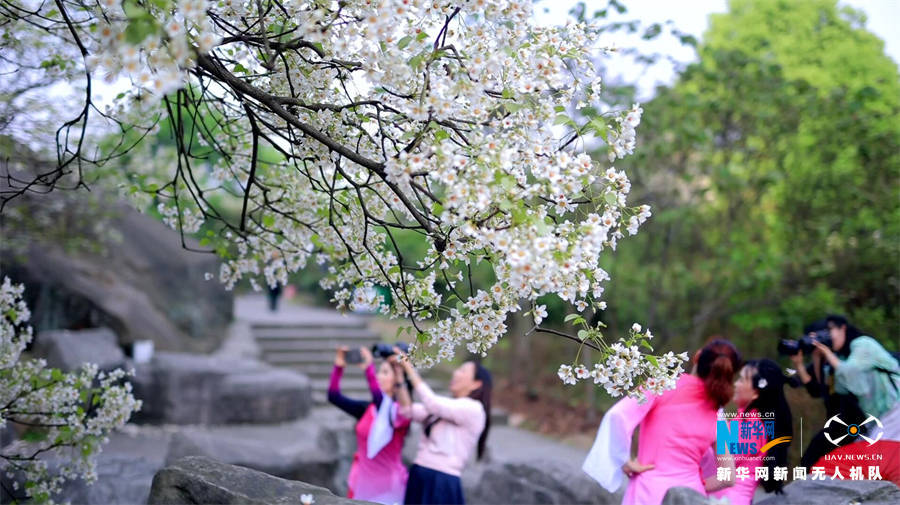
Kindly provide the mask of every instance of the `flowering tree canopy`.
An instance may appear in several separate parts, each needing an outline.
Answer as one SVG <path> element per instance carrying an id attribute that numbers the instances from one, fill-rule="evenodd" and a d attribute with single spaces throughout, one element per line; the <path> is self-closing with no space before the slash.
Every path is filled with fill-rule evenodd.
<path id="1" fill-rule="evenodd" d="M 323 283 L 340 309 L 376 304 L 393 317 L 409 319 L 414 340 L 412 357 L 424 366 L 453 356 L 458 345 L 483 356 L 506 331 L 506 316 L 525 307 L 534 318 L 534 331 L 547 331 L 601 352 L 594 370 L 563 365 L 559 374 L 568 382 L 591 377 L 614 395 L 637 391 L 642 384 L 657 392 L 673 384 L 684 357 L 644 355 L 652 333 L 638 330 L 613 346 L 578 313 L 566 320 L 580 327 L 575 335 L 540 327 L 546 311 L 537 298 L 553 293 L 582 311 L 606 308 L 602 300 L 607 273 L 598 264 L 601 253 L 638 228 L 651 214 L 648 206 L 628 206 L 629 179 L 610 163 L 632 152 L 642 109 L 611 110 L 600 102 L 600 80 L 593 59 L 609 48 L 597 47 L 598 29 L 585 22 L 549 27 L 535 25 L 529 0 L 219 0 L 3 1 L 3 9 L 17 20 L 3 27 L 8 32 L 22 26 L 37 27 L 76 48 L 77 62 L 64 65 L 82 69 L 88 82 L 83 109 L 57 132 L 59 169 L 39 182 L 74 176 L 82 183 L 82 167 L 108 163 L 129 151 L 149 161 L 128 163 L 130 192 L 156 202 L 165 220 L 183 233 L 194 233 L 207 223 L 218 223 L 200 242 L 224 257 L 219 279 L 229 288 L 244 277 L 274 285 L 312 260 L 328 267 Z M 90 148 L 90 119 L 116 123 L 126 140 L 161 131 L 175 140 L 170 150 L 128 140 L 100 148 Z M 103 111 L 92 102 L 91 81 L 98 77 L 125 90 Z M 477 290 L 470 277 L 478 264 L 488 265 L 491 286 Z M 219 194 L 240 201 L 239 218 L 229 218 L 218 201 Z M 584 150 L 593 142 L 606 143 L 608 159 L 595 161 Z M 399 245 L 412 235 L 423 245 L 418 254 Z M 374 286 L 390 289 L 392 304 L 383 304 Z"/>

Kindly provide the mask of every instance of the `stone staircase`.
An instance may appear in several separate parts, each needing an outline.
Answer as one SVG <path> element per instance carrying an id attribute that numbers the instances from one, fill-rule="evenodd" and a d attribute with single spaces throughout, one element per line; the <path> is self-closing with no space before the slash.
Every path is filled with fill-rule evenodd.
<path id="1" fill-rule="evenodd" d="M 293 305 L 282 301 L 277 312 L 270 312 L 263 296 L 248 295 L 235 301 L 236 317 L 248 323 L 263 361 L 276 366 L 291 368 L 307 375 L 311 379 L 314 401 L 319 404 L 327 402 L 327 388 L 337 347 L 343 345 L 353 348 L 368 347 L 381 340 L 380 336 L 368 328 L 369 317 L 353 314 L 343 315 L 333 310 Z M 352 398 L 365 399 L 371 397 L 362 370 L 354 365 L 347 365 L 341 384 L 342 392 Z"/>

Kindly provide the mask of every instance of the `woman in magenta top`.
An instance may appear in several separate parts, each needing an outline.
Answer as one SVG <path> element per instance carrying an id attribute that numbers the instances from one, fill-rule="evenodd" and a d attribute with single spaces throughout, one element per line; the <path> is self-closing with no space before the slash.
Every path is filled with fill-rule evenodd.
<path id="1" fill-rule="evenodd" d="M 695 354 L 693 371 L 689 374 L 682 374 L 677 381 L 676 388 L 660 395 L 648 394 L 647 402 L 641 403 L 631 398 L 625 398 L 616 403 L 604 416 L 594 444 L 583 465 L 583 470 L 611 492 L 615 492 L 629 475 L 628 485 L 623 500 L 623 505 L 659 505 L 669 488 L 677 486 L 689 487 L 703 494 L 730 485 L 731 481 L 719 481 L 714 477 L 704 480 L 701 474 L 700 463 L 707 449 L 715 446 L 717 411 L 732 398 L 732 378 L 740 363 L 738 352 L 730 342 L 716 338 Z M 640 428 L 637 460 L 630 459 L 632 434 L 639 424 Z"/>
<path id="2" fill-rule="evenodd" d="M 360 366 L 364 369 L 373 401 L 361 401 L 348 398 L 340 393 L 340 382 L 345 364 L 346 346 L 338 349 L 328 391 L 328 401 L 358 419 L 355 429 L 357 445 L 348 479 L 348 498 L 375 502 L 388 505 L 402 504 L 407 481 L 408 473 L 401 458 L 404 441 L 411 421 L 398 412 L 398 405 L 394 400 L 393 396 L 398 387 L 402 387 L 404 380 L 402 368 L 388 361 L 382 362 L 376 373 L 371 352 L 363 347 L 360 351 L 364 359 Z"/>

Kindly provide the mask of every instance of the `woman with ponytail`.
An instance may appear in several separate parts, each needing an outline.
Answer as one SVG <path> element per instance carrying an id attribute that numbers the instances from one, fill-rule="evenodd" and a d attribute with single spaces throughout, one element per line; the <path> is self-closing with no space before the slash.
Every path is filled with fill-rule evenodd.
<path id="1" fill-rule="evenodd" d="M 733 377 L 740 364 L 740 357 L 735 347 L 726 340 L 714 339 L 695 354 L 692 372 L 681 376 L 677 381 L 675 388 L 660 395 L 647 394 L 647 402 L 641 403 L 629 397 L 619 401 L 604 415 L 594 444 L 583 465 L 583 470 L 610 492 L 616 492 L 628 476 L 628 484 L 623 500 L 623 505 L 659 505 L 669 488 L 677 486 L 689 487 L 703 494 L 732 485 L 734 480 L 719 480 L 714 476 L 705 480 L 701 476 L 700 461 L 709 448 L 715 446 L 717 413 L 721 407 L 731 400 L 734 388 Z M 631 442 L 634 429 L 640 425 L 637 458 L 631 460 Z M 725 457 L 725 465 L 733 465 L 733 460 Z"/>
<path id="2" fill-rule="evenodd" d="M 424 425 L 424 435 L 420 440 L 417 455 L 409 473 L 404 504 L 465 504 L 460 477 L 464 467 L 475 451 L 479 460 L 484 456 L 490 424 L 490 412 L 492 381 L 490 373 L 479 363 L 468 361 L 454 371 L 449 387 L 452 397 L 437 396 L 422 379 L 405 356 L 401 360 L 420 403 L 412 403 L 406 391 L 401 391 L 398 397 L 401 414 Z"/>
<path id="3" fill-rule="evenodd" d="M 736 479 L 734 486 L 710 494 L 717 498 L 728 498 L 731 505 L 751 505 L 757 486 L 761 484 L 767 493 L 781 494 L 786 480 L 775 480 L 774 475 L 775 467 L 787 467 L 790 439 L 793 435 L 792 417 L 784 392 L 785 383 L 797 388 L 800 384 L 794 379 L 786 377 L 777 363 L 769 359 L 748 362 L 741 370 L 735 384 L 733 399 L 738 408 L 736 418 L 740 431 L 739 442 L 749 444 L 755 444 L 756 454 L 743 455 L 736 459 L 735 467 L 747 467 L 748 479 Z M 756 422 L 773 421 L 773 434 L 766 436 L 765 430 L 757 430 L 758 426 L 754 426 Z M 765 453 L 759 452 L 767 443 L 787 436 L 787 441 L 772 446 Z M 756 478 L 756 468 L 762 466 L 768 467 L 766 480 Z M 740 423 L 754 423 L 753 430 L 740 429 Z M 715 476 L 715 468 L 712 464 L 708 474 Z M 714 463 L 715 459 L 710 450 L 710 461 Z"/>

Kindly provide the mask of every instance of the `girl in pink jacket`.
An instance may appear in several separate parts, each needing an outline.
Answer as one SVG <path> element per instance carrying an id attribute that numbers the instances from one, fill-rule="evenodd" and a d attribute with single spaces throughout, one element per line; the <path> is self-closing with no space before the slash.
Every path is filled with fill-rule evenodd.
<path id="1" fill-rule="evenodd" d="M 345 357 L 346 347 L 338 349 L 328 391 L 328 401 L 359 420 L 355 427 L 357 445 L 348 479 L 348 498 L 391 505 L 403 503 L 408 474 L 401 457 L 404 442 L 410 423 L 409 417 L 402 415 L 394 398 L 397 386 L 404 384 L 402 368 L 387 361 L 382 362 L 376 373 L 371 352 L 363 347 L 360 351 L 363 357 L 362 365 L 372 397 L 372 401 L 350 399 L 340 392 L 340 382 L 346 362 Z"/>

